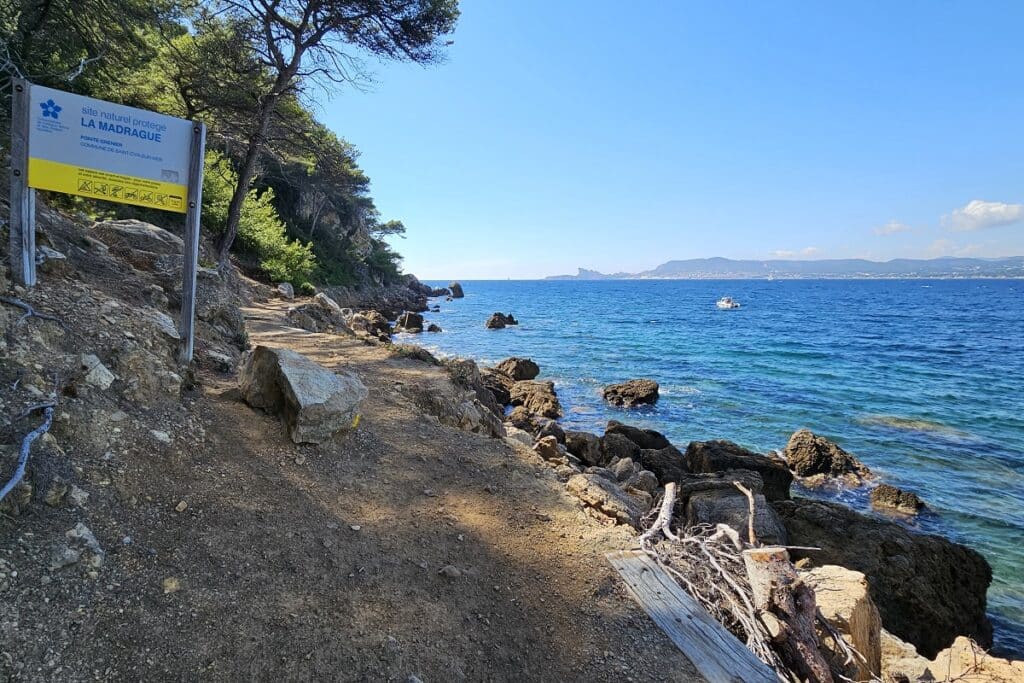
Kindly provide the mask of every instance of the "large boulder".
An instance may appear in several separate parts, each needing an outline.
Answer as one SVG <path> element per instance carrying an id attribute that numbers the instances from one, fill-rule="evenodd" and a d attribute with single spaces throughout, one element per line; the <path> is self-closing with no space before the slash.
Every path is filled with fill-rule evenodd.
<path id="1" fill-rule="evenodd" d="M 530 359 L 517 357 L 511 357 L 502 361 L 495 366 L 495 370 L 504 373 L 516 381 L 529 380 L 533 380 L 538 376 L 540 369 L 538 365 Z"/>
<path id="2" fill-rule="evenodd" d="M 415 312 L 407 311 L 398 317 L 396 324 L 396 331 L 411 333 L 422 333 L 424 322 L 422 315 Z"/>
<path id="3" fill-rule="evenodd" d="M 566 486 L 568 491 L 577 497 L 587 506 L 618 523 L 638 527 L 642 517 L 648 510 L 644 508 L 642 502 L 628 494 L 613 481 L 597 474 L 577 474 L 569 479 Z"/>
<path id="4" fill-rule="evenodd" d="M 601 460 L 593 464 L 604 466 L 618 459 L 638 459 L 641 449 L 636 444 L 626 437 L 620 434 L 613 433 L 611 434 L 606 434 L 600 439 L 601 449 Z"/>
<path id="5" fill-rule="evenodd" d="M 686 507 L 686 519 L 689 526 L 700 524 L 713 525 L 721 523 L 728 525 L 740 533 L 741 538 L 747 539 L 750 514 L 749 510 L 750 506 L 748 497 L 736 488 L 732 487 L 697 491 L 688 496 Z M 754 495 L 754 530 L 759 542 L 770 545 L 784 545 L 788 542 L 786 530 L 776 511 L 769 505 L 762 494 L 758 493 Z"/>
<path id="6" fill-rule="evenodd" d="M 510 392 L 510 403 L 514 406 L 523 406 L 529 413 L 550 418 L 558 418 L 562 416 L 562 408 L 555 392 L 553 382 L 549 381 L 525 380 L 514 383 Z"/>
<path id="7" fill-rule="evenodd" d="M 659 384 L 651 379 L 632 379 L 625 382 L 606 386 L 603 390 L 603 398 L 608 403 L 615 406 L 630 408 L 635 406 L 656 403 L 659 397 Z"/>
<path id="8" fill-rule="evenodd" d="M 337 334 L 350 334 L 351 332 L 343 311 L 337 303 L 325 294 L 321 292 L 314 296 L 312 302 L 289 307 L 286 316 L 293 325 L 311 332 L 331 332 Z"/>
<path id="9" fill-rule="evenodd" d="M 349 373 L 334 373 L 297 352 L 287 349 L 274 349 L 260 345 L 252 350 L 243 360 L 239 373 L 239 385 L 244 400 L 252 406 L 283 415 L 291 438 L 295 443 L 323 443 L 340 431 L 353 427 L 362 401 L 368 396 L 368 390 L 358 378 Z"/>
<path id="10" fill-rule="evenodd" d="M 841 672 L 847 678 L 854 681 L 870 681 L 881 675 L 881 622 L 878 610 L 870 597 L 867 580 L 863 573 L 835 565 L 825 565 L 802 572 L 801 576 L 815 591 L 817 605 L 823 616 L 862 656 L 864 660 L 849 661 L 828 633 L 819 626 L 818 633 L 833 670 Z"/>
<path id="11" fill-rule="evenodd" d="M 504 373 L 491 368 L 482 368 L 480 371 L 482 385 L 489 390 L 499 405 L 506 406 L 511 404 L 511 391 L 514 384 L 514 380 Z"/>
<path id="12" fill-rule="evenodd" d="M 499 312 L 495 312 L 488 319 L 485 324 L 486 329 L 501 329 L 511 325 L 518 325 L 518 322 L 511 313 L 506 315 L 506 314 Z"/>
<path id="13" fill-rule="evenodd" d="M 448 289 L 452 298 L 464 298 L 464 293 L 462 285 L 458 281 L 454 281 L 449 284 Z"/>
<path id="14" fill-rule="evenodd" d="M 664 485 L 673 481 L 678 482 L 688 473 L 687 464 L 684 454 L 672 445 L 659 449 L 640 449 L 637 459 L 645 469 L 654 473 L 658 478 L 659 484 Z"/>
<path id="15" fill-rule="evenodd" d="M 841 478 L 848 483 L 856 485 L 871 475 L 870 470 L 852 455 L 833 442 L 806 429 L 800 429 L 791 436 L 783 453 L 789 467 L 800 477 L 814 477 L 819 476 L 837 478 Z"/>
<path id="16" fill-rule="evenodd" d="M 771 501 L 789 499 L 789 489 L 793 476 L 786 466 L 777 460 L 751 451 L 729 441 L 714 440 L 705 442 L 693 442 L 687 447 L 686 456 L 689 471 L 696 473 L 709 473 L 727 470 L 749 470 L 759 473 L 764 483 L 764 496 Z"/>
<path id="17" fill-rule="evenodd" d="M 881 484 L 870 492 L 871 506 L 881 511 L 894 511 L 902 514 L 913 515 L 925 508 L 925 504 L 915 493 L 903 490 L 888 484 Z"/>
<path id="18" fill-rule="evenodd" d="M 136 220 L 130 219 L 99 222 L 92 226 L 91 233 L 98 238 L 113 251 L 135 251 L 161 255 L 182 255 L 184 251 L 184 241 L 178 236 L 156 225 Z"/>
<path id="19" fill-rule="evenodd" d="M 931 660 L 917 654 L 914 648 L 883 630 L 882 672 L 885 681 L 956 681 L 986 683 L 1019 683 L 1024 680 L 1024 661 L 1014 661 L 992 656 L 976 643 L 965 637 L 959 637 L 947 648 L 941 651 Z"/>
<path id="20" fill-rule="evenodd" d="M 383 340 L 389 339 L 392 332 L 392 328 L 386 317 L 378 311 L 374 310 L 364 310 L 353 314 L 349 320 L 349 325 L 353 332 L 377 338 Z"/>
<path id="21" fill-rule="evenodd" d="M 565 431 L 565 437 L 566 447 L 568 452 L 576 456 L 584 463 L 588 465 L 594 466 L 604 462 L 601 452 L 601 445 L 600 438 L 591 433 L 579 431 Z"/>
<path id="22" fill-rule="evenodd" d="M 778 501 L 773 505 L 785 523 L 792 545 L 818 547 L 818 551 L 793 551 L 795 557 L 805 556 L 817 565 L 835 564 L 864 573 L 867 578 L 871 597 L 878 608 L 885 628 L 930 657 L 951 644 L 957 635 L 968 635 L 986 647 L 992 643 L 992 627 L 986 615 L 986 592 L 992 578 L 991 567 L 979 552 L 937 536 L 911 533 L 895 522 L 863 515 L 841 504 L 797 498 L 790 501 Z"/>
<path id="23" fill-rule="evenodd" d="M 605 432 L 607 434 L 615 433 L 620 434 L 628 438 L 643 449 L 653 449 L 657 450 L 666 448 L 672 445 L 666 437 L 655 430 L 639 428 L 621 423 L 615 420 L 610 420 L 607 424 Z"/>
<path id="24" fill-rule="evenodd" d="M 496 416 L 503 416 L 503 408 L 495 399 L 493 394 L 484 383 L 480 372 L 475 362 L 468 359 L 450 359 L 442 363 L 453 381 L 463 388 L 473 391 L 480 403 Z"/>

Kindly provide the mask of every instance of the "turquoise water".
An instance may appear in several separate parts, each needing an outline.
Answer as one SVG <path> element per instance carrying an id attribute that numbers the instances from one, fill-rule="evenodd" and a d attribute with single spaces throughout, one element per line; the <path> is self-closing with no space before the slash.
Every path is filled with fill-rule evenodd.
<path id="1" fill-rule="evenodd" d="M 444 332 L 410 339 L 444 355 L 461 355 L 487 363 L 512 355 L 530 356 L 540 364 L 543 378 L 553 379 L 566 412 L 564 426 L 600 433 L 610 417 L 655 428 L 683 447 L 691 440 L 726 438 L 763 452 L 783 448 L 791 432 L 803 426 L 836 440 L 889 482 L 919 494 L 932 509 L 915 523 L 923 531 L 939 533 L 980 550 L 992 564 L 995 576 L 988 598 L 999 651 L 1024 657 L 1024 303 L 1024 281 L 465 281 L 466 299 L 440 303 L 442 311 L 424 316 L 442 325 Z M 603 384 L 635 377 L 650 377 L 661 383 L 661 399 L 654 408 L 628 412 L 603 406 L 599 393 Z M 498 331 L 484 330 L 486 317 L 498 310 L 515 314 L 521 325 Z M 725 294 L 743 303 L 741 310 L 720 311 L 713 304 Z M 866 508 L 864 493 L 844 492 L 840 496 L 855 507 Z"/>

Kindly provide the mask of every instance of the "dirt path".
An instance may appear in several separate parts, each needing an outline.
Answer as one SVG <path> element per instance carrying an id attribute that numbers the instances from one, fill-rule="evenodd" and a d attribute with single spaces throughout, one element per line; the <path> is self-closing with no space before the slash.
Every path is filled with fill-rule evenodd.
<path id="1" fill-rule="evenodd" d="M 105 509 L 97 495 L 88 523 L 109 552 L 106 564 L 93 579 L 65 572 L 60 580 L 48 581 L 44 562 L 21 561 L 25 588 L 14 605 L 19 622 L 3 624 L 5 668 L 18 680 L 258 680 L 523 681 L 607 681 L 700 680 L 691 665 L 629 598 L 603 555 L 629 545 L 625 529 L 604 527 L 587 517 L 546 467 L 497 440 L 444 427 L 415 407 L 399 386 L 446 381 L 440 368 L 391 356 L 380 346 L 285 327 L 282 305 L 273 303 L 246 310 L 252 343 L 293 348 L 330 367 L 356 372 L 370 390 L 359 429 L 321 446 L 292 445 L 277 418 L 255 411 L 233 397 L 233 376 L 205 374 L 186 411 L 198 417 L 191 433 L 175 434 L 173 446 L 138 445 L 141 453 L 112 477 L 121 502 Z M 10 542 L 36 547 L 41 536 L 62 534 L 59 517 L 20 519 Z M 438 573 L 445 566 L 458 568 L 456 578 Z"/>

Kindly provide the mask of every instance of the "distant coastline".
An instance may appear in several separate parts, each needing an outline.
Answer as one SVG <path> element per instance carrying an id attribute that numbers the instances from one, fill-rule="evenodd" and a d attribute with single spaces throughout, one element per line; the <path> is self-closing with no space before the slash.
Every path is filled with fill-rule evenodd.
<path id="1" fill-rule="evenodd" d="M 872 261 L 863 259 L 797 260 L 736 260 L 724 258 L 712 258 L 669 261 L 651 270 L 634 273 L 620 272 L 608 274 L 579 267 L 577 274 L 549 276 L 546 280 L 641 280 L 664 279 L 727 280 L 862 279 L 1024 279 L 1024 256 L 991 259 L 947 257 L 932 259 L 896 259 L 888 261 Z"/>

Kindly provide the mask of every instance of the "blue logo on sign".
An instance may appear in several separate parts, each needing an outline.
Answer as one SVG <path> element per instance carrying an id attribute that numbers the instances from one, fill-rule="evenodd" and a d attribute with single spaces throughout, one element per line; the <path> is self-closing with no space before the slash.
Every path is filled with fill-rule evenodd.
<path id="1" fill-rule="evenodd" d="M 39 104 L 41 105 L 43 118 L 50 117 L 54 119 L 59 119 L 59 114 L 63 109 L 51 99 Z"/>

